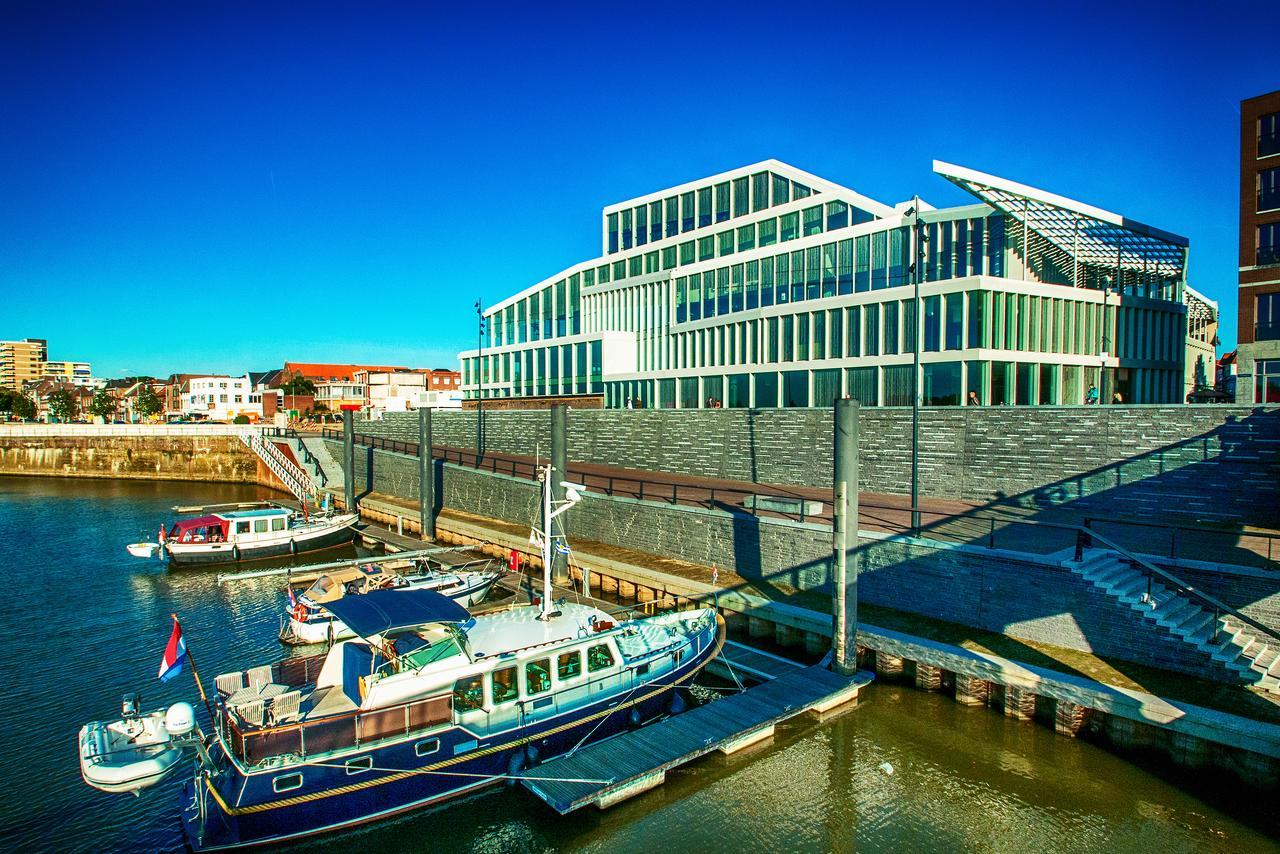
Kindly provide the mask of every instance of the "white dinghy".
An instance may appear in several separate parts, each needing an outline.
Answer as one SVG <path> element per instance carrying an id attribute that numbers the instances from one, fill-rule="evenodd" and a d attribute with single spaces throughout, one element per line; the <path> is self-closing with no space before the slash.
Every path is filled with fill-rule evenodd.
<path id="1" fill-rule="evenodd" d="M 189 703 L 179 702 L 166 709 L 143 714 L 138 711 L 138 695 L 125 695 L 122 705 L 122 719 L 92 722 L 82 727 L 79 734 L 79 752 L 82 777 L 91 786 L 110 793 L 132 792 L 136 794 L 160 781 L 179 764 L 190 741 L 189 736 L 196 731 L 194 709 Z"/>

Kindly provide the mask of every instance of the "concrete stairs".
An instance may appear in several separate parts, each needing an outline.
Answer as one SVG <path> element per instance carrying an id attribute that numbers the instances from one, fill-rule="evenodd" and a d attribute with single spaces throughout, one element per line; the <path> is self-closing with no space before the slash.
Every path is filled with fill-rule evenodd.
<path id="1" fill-rule="evenodd" d="M 278 447 L 259 433 L 241 433 L 241 439 L 266 465 L 299 501 L 308 501 L 315 503 L 318 491 L 316 484 L 309 475 L 304 471 Z"/>
<path id="2" fill-rule="evenodd" d="M 291 443 L 296 443 L 301 448 L 305 448 L 314 462 L 313 470 L 319 473 L 323 478 L 316 481 L 326 487 L 339 490 L 343 488 L 345 483 L 341 464 L 333 458 L 324 440 L 317 435 L 290 439 Z M 306 455 L 298 451 L 299 459 L 306 459 Z"/>
<path id="3" fill-rule="evenodd" d="M 1216 663 L 1237 675 L 1240 681 L 1280 696 L 1280 642 L 1265 636 L 1259 636 L 1250 628 L 1227 616 L 1215 619 L 1214 614 L 1189 597 L 1152 579 L 1149 586 L 1147 576 L 1114 551 L 1090 548 L 1080 562 L 1066 561 L 1065 566 L 1120 603 L 1139 613 L 1145 621 L 1205 653 Z"/>

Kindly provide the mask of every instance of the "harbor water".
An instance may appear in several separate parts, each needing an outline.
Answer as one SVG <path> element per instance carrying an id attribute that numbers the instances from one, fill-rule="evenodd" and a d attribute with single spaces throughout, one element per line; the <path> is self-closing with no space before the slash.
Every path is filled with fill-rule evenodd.
<path id="1" fill-rule="evenodd" d="M 465 801 L 310 843 L 308 849 L 439 851 L 845 851 L 850 850 L 1117 851 L 1150 852 L 1275 850 L 1276 816 L 1226 812 L 1249 795 L 1215 796 L 1213 787 L 1136 765 L 1088 743 L 905 687 L 872 685 L 857 710 L 824 724 L 805 718 L 763 745 L 732 757 L 713 757 L 670 774 L 666 786 L 605 812 L 589 810 L 562 818 L 521 789 L 499 786 Z M 125 543 L 152 539 L 174 505 L 264 498 L 258 488 L 207 484 L 0 477 L 0 541 L 4 556 L 6 648 L 0 658 L 0 847 L 21 850 L 180 850 L 175 779 L 138 797 L 103 794 L 84 785 L 77 770 L 76 732 L 85 721 L 118 717 L 120 695 L 137 689 L 147 709 L 196 698 L 189 670 L 166 684 L 155 679 L 174 612 L 180 616 L 189 650 L 203 678 L 290 655 L 275 637 L 283 598 L 279 577 L 218 585 L 217 568 L 169 570 L 163 562 L 127 556 Z"/>

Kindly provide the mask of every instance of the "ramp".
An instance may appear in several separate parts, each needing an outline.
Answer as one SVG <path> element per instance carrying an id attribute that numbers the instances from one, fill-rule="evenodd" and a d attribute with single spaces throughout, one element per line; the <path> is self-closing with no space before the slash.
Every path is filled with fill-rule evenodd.
<path id="1" fill-rule="evenodd" d="M 603 809 L 662 784 L 667 771 L 717 750 L 727 755 L 771 736 L 777 724 L 810 711 L 822 713 L 857 698 L 860 689 L 871 681 L 871 674 L 859 673 L 852 677 L 843 677 L 819 665 L 797 669 L 752 688 L 633 731 L 627 732 L 546 762 L 529 770 L 521 784 L 563 815 L 593 804 Z M 608 778 L 608 784 L 559 781 Z"/>

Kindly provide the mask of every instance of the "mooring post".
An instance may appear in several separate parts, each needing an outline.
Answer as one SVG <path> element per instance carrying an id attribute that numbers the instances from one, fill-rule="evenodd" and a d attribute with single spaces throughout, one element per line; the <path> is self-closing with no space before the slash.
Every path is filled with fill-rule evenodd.
<path id="1" fill-rule="evenodd" d="M 563 404 L 556 404 L 551 407 L 551 464 L 553 469 L 552 476 L 552 497 L 555 502 L 562 502 L 565 497 L 565 490 L 560 484 L 567 479 L 567 406 Z M 552 579 L 555 584 L 565 585 L 569 584 L 566 556 L 557 549 L 553 549 Z M 560 517 L 562 526 L 564 517 Z"/>
<path id="2" fill-rule="evenodd" d="M 354 471 L 355 461 L 354 438 L 354 413 L 350 410 L 343 410 L 343 463 L 345 508 L 347 512 L 356 512 L 355 501 L 355 478 Z"/>
<path id="3" fill-rule="evenodd" d="M 436 535 L 436 518 L 435 507 L 432 420 L 432 412 L 429 407 L 419 408 L 419 478 L 421 534 L 421 540 L 434 540 Z"/>
<path id="4" fill-rule="evenodd" d="M 851 399 L 840 399 L 835 402 L 833 431 L 834 435 L 833 495 L 834 501 L 833 550 L 834 565 L 833 594 L 833 635 L 834 669 L 845 676 L 855 674 L 857 667 L 857 574 L 856 559 L 850 560 L 858 544 L 858 402 Z"/>

